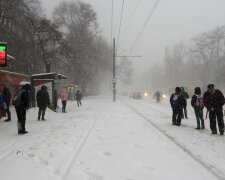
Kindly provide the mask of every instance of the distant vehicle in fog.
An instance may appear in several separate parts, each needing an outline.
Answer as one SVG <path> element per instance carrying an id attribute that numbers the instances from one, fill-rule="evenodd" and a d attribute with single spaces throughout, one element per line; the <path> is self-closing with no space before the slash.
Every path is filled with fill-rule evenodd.
<path id="1" fill-rule="evenodd" d="M 135 99 L 142 99 L 142 93 L 140 92 L 135 92 L 132 94 L 132 98 Z"/>

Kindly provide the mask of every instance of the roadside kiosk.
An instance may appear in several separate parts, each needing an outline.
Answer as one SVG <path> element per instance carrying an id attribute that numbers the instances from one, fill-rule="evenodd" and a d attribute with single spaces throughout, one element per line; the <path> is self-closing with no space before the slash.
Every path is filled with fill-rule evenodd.
<path id="1" fill-rule="evenodd" d="M 31 85 L 32 103 L 32 107 L 35 107 L 36 105 L 36 95 L 38 91 L 39 90 L 40 90 L 42 85 L 43 85 L 47 86 L 47 90 L 49 94 L 50 100 L 50 108 L 55 111 L 56 111 L 57 107 L 58 95 L 59 94 L 61 89 L 60 84 L 60 80 L 64 80 L 67 79 L 67 76 L 62 75 L 55 72 L 50 72 L 52 73 L 47 73 L 37 74 L 31 75 Z"/>

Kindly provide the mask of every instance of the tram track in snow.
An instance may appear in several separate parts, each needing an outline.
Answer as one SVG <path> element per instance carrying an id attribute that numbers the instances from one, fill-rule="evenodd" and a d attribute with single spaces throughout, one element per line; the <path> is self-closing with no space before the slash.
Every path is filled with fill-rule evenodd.
<path id="1" fill-rule="evenodd" d="M 181 149 L 184 152 L 191 158 L 205 169 L 211 173 L 213 175 L 219 180 L 225 180 L 225 177 L 223 173 L 218 169 L 216 167 L 205 162 L 200 158 L 196 155 L 190 150 L 176 140 L 173 136 L 169 135 L 166 131 L 161 128 L 149 118 L 142 113 L 133 106 L 129 104 L 129 103 L 124 100 L 120 99 L 120 101 L 126 105 L 128 107 L 146 122 L 149 126 L 153 127 L 164 136 L 171 142 Z M 149 107 L 152 111 L 157 111 L 155 112 L 163 113 L 154 109 Z M 148 107 L 147 104 L 146 106 Z M 164 114 L 166 115 L 165 112 Z"/>
<path id="2" fill-rule="evenodd" d="M 170 118 L 172 122 L 172 115 L 173 114 L 169 115 L 168 114 L 157 109 L 151 107 L 145 103 L 141 103 L 140 101 L 134 101 L 140 105 L 145 107 L 146 108 L 159 113 L 163 115 L 167 118 Z M 209 133 L 211 133 L 211 131 L 207 129 L 205 129 L 203 130 Z M 200 133 L 202 132 L 200 131 L 199 131 Z"/>
<path id="3" fill-rule="evenodd" d="M 71 156 L 69 156 L 67 161 L 65 162 L 67 163 L 62 164 L 61 168 L 55 171 L 60 173 L 57 176 L 57 173 L 53 179 L 56 180 L 65 180 L 67 179 L 69 175 L 71 170 L 76 162 L 76 161 L 80 154 L 88 139 L 97 121 L 97 117 L 95 116 L 94 120 L 92 121 L 82 137 L 78 143 L 78 145 L 76 142 L 76 144 L 73 148 L 71 152 Z"/>

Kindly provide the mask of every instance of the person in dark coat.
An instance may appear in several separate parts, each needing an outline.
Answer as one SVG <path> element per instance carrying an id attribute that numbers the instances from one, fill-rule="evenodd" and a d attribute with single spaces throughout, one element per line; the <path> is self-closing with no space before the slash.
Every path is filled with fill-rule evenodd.
<path id="1" fill-rule="evenodd" d="M 155 96 L 157 100 L 157 103 L 161 101 L 160 100 L 161 95 L 159 91 L 156 91 Z"/>
<path id="2" fill-rule="evenodd" d="M 205 129 L 203 114 L 204 102 L 203 97 L 201 95 L 201 91 L 200 87 L 196 87 L 195 90 L 194 95 L 192 97 L 191 104 L 194 109 L 195 114 L 197 122 L 197 128 L 195 128 L 199 130 L 200 128 L 200 120 L 201 122 L 201 128 L 204 129 Z"/>
<path id="3" fill-rule="evenodd" d="M 3 113 L 4 109 L 4 103 L 2 94 L 0 92 L 0 105 L 1 109 L 0 109 Z M 2 118 L 0 115 L 0 120 Z"/>
<path id="4" fill-rule="evenodd" d="M 37 104 L 38 108 L 39 106 L 38 119 L 40 122 L 40 117 L 43 121 L 45 120 L 44 116 L 45 117 L 46 108 L 50 105 L 50 101 L 49 94 L 47 91 L 47 87 L 44 85 L 40 88 L 42 89 L 38 91 L 36 96 Z"/>
<path id="5" fill-rule="evenodd" d="M 223 110 L 224 100 L 224 96 L 220 90 L 216 89 L 215 90 L 214 84 L 210 84 L 209 86 L 208 84 L 208 89 L 204 94 L 203 99 L 204 97 L 204 104 L 208 111 L 209 112 L 210 126 L 212 133 L 213 134 L 217 134 L 216 120 L 217 118 L 218 128 L 219 126 L 220 135 L 223 135 L 224 133 L 224 127 Z"/>
<path id="6" fill-rule="evenodd" d="M 81 101 L 82 97 L 82 94 L 80 90 L 77 90 L 76 95 L 76 99 L 78 107 L 82 105 Z"/>
<path id="7" fill-rule="evenodd" d="M 183 111 L 182 116 L 182 120 L 183 118 L 188 119 L 187 112 L 187 99 L 189 99 L 189 95 L 188 94 L 184 89 L 184 87 L 181 87 L 181 91 L 182 95 L 184 98 L 183 106 L 182 113 Z"/>
<path id="8" fill-rule="evenodd" d="M 18 120 L 18 124 L 17 122 L 18 128 L 18 134 L 25 134 L 29 132 L 25 130 L 27 129 L 25 127 L 26 121 L 26 111 L 29 107 L 29 94 L 30 86 L 31 85 L 27 84 L 23 86 L 19 92 L 17 96 L 20 95 L 21 99 L 20 97 L 20 104 L 17 106 L 15 106 L 17 116 Z"/>
<path id="9" fill-rule="evenodd" d="M 173 111 L 172 120 L 172 124 L 175 125 L 179 126 L 181 125 L 182 111 L 184 101 L 184 97 L 182 96 L 181 89 L 180 87 L 176 87 L 175 89 L 175 93 L 172 94 L 170 98 L 170 101 L 171 107 Z"/>
<path id="10" fill-rule="evenodd" d="M 8 117 L 5 121 L 8 122 L 6 121 L 11 121 L 11 113 L 9 108 L 11 99 L 11 94 L 8 88 L 6 87 L 4 87 L 3 90 L 3 95 L 2 93 L 3 97 L 3 100 L 6 106 L 4 110 Z"/>

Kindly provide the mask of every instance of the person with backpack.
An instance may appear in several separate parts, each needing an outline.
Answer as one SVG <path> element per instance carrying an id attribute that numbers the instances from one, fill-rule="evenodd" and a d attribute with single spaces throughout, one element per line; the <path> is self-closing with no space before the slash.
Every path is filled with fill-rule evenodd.
<path id="1" fill-rule="evenodd" d="M 82 105 L 81 101 L 82 97 L 82 94 L 80 90 L 77 90 L 76 95 L 76 99 L 78 107 Z"/>
<path id="2" fill-rule="evenodd" d="M 47 91 L 47 87 L 44 85 L 40 88 L 42 89 L 38 91 L 36 96 L 37 104 L 38 108 L 39 106 L 38 117 L 38 121 L 40 121 L 40 117 L 43 122 L 45 120 L 44 116 L 45 117 L 46 108 L 50 105 L 50 101 L 49 94 Z"/>
<path id="3" fill-rule="evenodd" d="M 172 110 L 173 110 L 172 119 L 172 124 L 175 125 L 180 126 L 181 124 L 182 113 L 184 100 L 184 97 L 182 96 L 181 89 L 180 87 L 176 87 L 175 89 L 175 93 L 172 94 L 170 98 L 170 102 Z"/>
<path id="4" fill-rule="evenodd" d="M 210 124 L 210 128 L 212 132 L 212 134 L 217 134 L 216 120 L 217 118 L 218 128 L 219 126 L 220 135 L 224 135 L 224 127 L 223 110 L 224 100 L 224 96 L 220 90 L 216 89 L 215 90 L 214 84 L 209 84 L 208 86 L 208 90 L 204 93 L 203 97 L 204 101 L 204 104 L 207 109 L 207 110 L 209 113 Z"/>
<path id="5" fill-rule="evenodd" d="M 66 91 L 66 89 L 63 89 L 61 94 L 62 108 L 62 112 L 65 113 L 66 113 L 65 109 L 66 111 L 66 107 L 68 96 L 68 95 Z"/>
<path id="6" fill-rule="evenodd" d="M 184 100 L 183 104 L 182 113 L 182 119 L 185 119 L 183 118 L 188 119 L 187 112 L 187 99 L 189 99 L 189 97 L 188 93 L 184 90 L 184 87 L 181 87 L 181 91 L 182 95 L 184 98 L 183 102 Z"/>
<path id="7" fill-rule="evenodd" d="M 195 114 L 197 122 L 197 128 L 195 129 L 199 130 L 200 128 L 200 119 L 201 121 L 201 129 L 205 129 L 203 114 L 204 102 L 203 97 L 201 95 L 201 91 L 200 87 L 196 87 L 194 93 L 194 95 L 192 97 L 191 104 L 194 109 Z"/>
<path id="8" fill-rule="evenodd" d="M 6 107 L 4 109 L 5 113 L 7 113 L 8 118 L 4 121 L 6 122 L 11 121 L 11 113 L 9 108 L 11 99 L 11 94 L 8 88 L 6 87 L 4 87 L 3 89 L 3 93 L 2 96 L 3 94 L 3 99 Z"/>
<path id="9" fill-rule="evenodd" d="M 12 102 L 15 107 L 18 120 L 17 124 L 18 128 L 18 134 L 24 134 L 28 133 L 28 130 L 27 132 L 25 127 L 26 121 L 26 111 L 29 107 L 29 94 L 30 86 L 29 84 L 25 84 L 18 93 L 15 97 L 14 97 Z"/>

